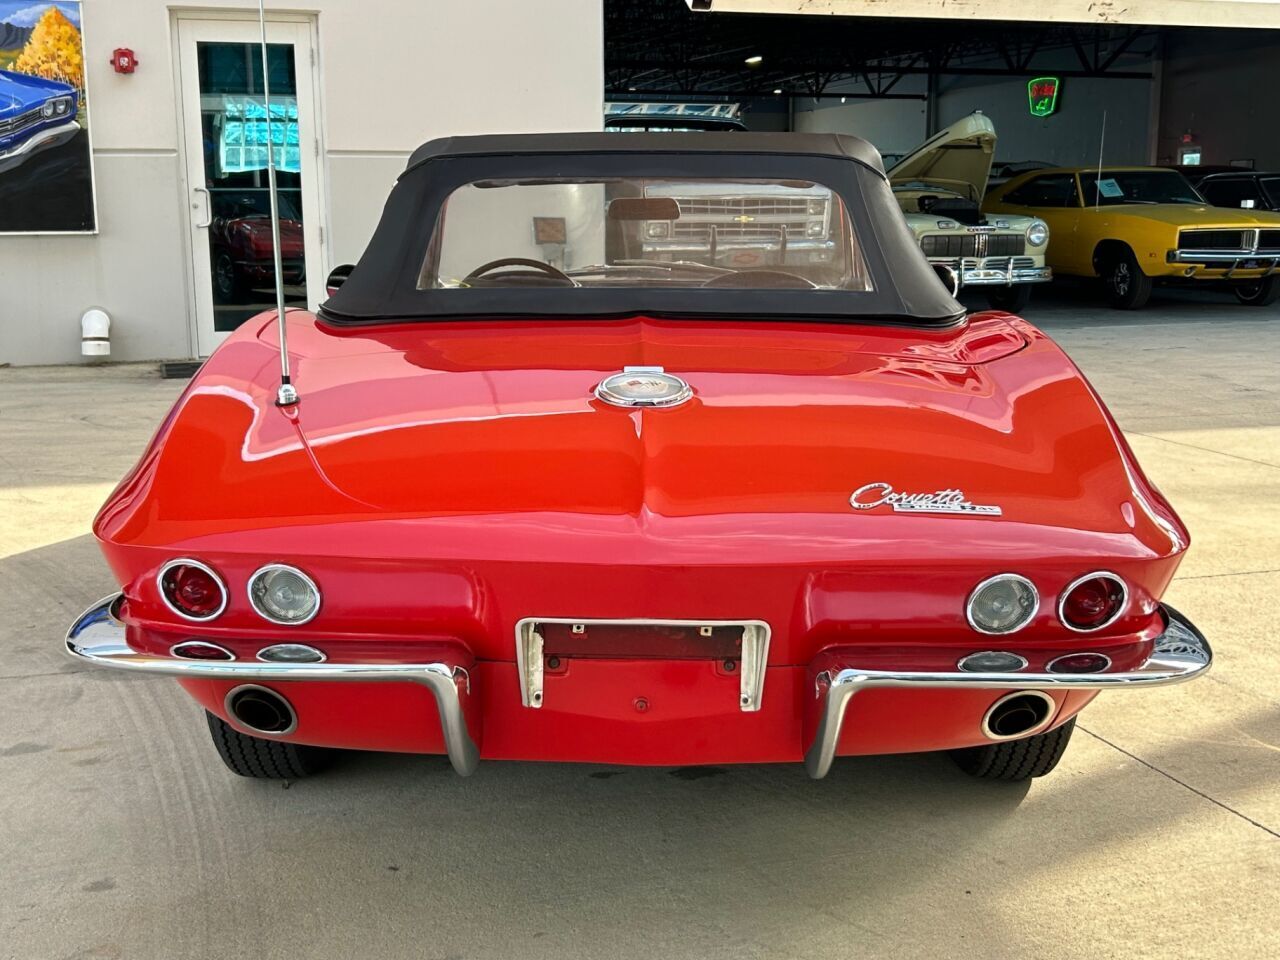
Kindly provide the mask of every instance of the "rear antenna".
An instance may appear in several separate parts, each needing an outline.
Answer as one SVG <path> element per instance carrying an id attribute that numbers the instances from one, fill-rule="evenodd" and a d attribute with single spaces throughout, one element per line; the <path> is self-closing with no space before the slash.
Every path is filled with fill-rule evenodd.
<path id="1" fill-rule="evenodd" d="M 298 392 L 291 383 L 290 366 L 287 344 L 286 313 L 282 266 L 280 223 L 272 125 L 267 36 L 265 13 L 265 0 L 258 0 L 261 37 L 261 59 L 262 63 L 268 181 L 274 262 L 277 317 L 281 372 L 280 384 L 277 392 L 276 405 L 282 407 L 297 405 L 299 401 Z M 286 134 L 282 139 L 282 145 L 287 145 L 287 126 Z"/>
<path id="2" fill-rule="evenodd" d="M 1103 164 L 1103 156 L 1105 141 L 1105 132 L 1106 126 L 1107 112 L 1104 108 L 1100 138 L 1099 157 L 1096 180 L 1094 185 L 1095 191 L 1095 213 L 1099 210 L 1100 206 L 1102 170 Z"/>

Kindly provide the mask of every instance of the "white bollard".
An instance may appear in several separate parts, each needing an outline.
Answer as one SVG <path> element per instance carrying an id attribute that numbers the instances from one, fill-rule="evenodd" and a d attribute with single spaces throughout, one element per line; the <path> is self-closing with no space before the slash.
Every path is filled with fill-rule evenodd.
<path id="1" fill-rule="evenodd" d="M 110 316 L 104 311 L 97 308 L 91 308 L 84 313 L 81 319 L 82 335 L 82 355 L 88 357 L 102 357 L 110 355 L 111 349 L 109 337 L 110 323 Z"/>

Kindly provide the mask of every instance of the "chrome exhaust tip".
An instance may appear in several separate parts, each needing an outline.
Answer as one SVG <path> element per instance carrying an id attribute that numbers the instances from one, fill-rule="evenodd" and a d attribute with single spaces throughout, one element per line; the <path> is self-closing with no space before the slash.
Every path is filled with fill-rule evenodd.
<path id="1" fill-rule="evenodd" d="M 235 687 L 228 692 L 224 701 L 226 711 L 239 725 L 252 732 L 277 736 L 287 735 L 295 730 L 297 725 L 297 715 L 289 702 L 275 691 L 257 684 L 244 684 Z"/>
<path id="2" fill-rule="evenodd" d="M 1057 708 L 1056 702 L 1042 691 L 1018 691 L 1004 696 L 995 701 L 985 714 L 981 724 L 981 731 L 986 738 L 997 741 L 1009 740 L 1032 735 L 1041 731 L 1051 722 Z"/>

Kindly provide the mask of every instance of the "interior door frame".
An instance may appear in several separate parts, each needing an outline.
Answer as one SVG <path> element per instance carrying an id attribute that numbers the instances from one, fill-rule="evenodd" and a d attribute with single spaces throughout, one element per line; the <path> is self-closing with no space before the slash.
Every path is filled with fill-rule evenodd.
<path id="1" fill-rule="evenodd" d="M 191 93 L 184 84 L 184 62 L 194 55 L 194 44 L 185 43 L 187 30 L 206 26 L 225 29 L 228 36 L 201 38 L 216 42 L 258 42 L 260 35 L 258 21 L 238 11 L 180 10 L 171 14 L 171 46 L 177 129 L 181 221 L 186 252 L 189 351 L 192 358 L 206 357 L 228 334 L 213 330 L 213 290 L 207 243 L 196 243 L 197 218 L 204 215 L 204 208 L 193 207 L 192 138 L 201 146 L 198 156 L 203 183 L 203 153 L 198 112 L 192 129 L 187 126 Z M 271 36 L 273 27 L 305 28 L 285 40 L 295 46 L 295 69 L 300 100 L 306 87 L 313 123 L 310 149 L 304 139 L 300 144 L 302 171 L 307 304 L 312 311 L 325 299 L 324 282 L 331 265 L 328 247 L 328 197 L 324 122 L 317 19 L 314 15 L 270 12 L 267 17 L 268 43 L 281 42 Z M 305 49 L 300 45 L 305 35 Z"/>

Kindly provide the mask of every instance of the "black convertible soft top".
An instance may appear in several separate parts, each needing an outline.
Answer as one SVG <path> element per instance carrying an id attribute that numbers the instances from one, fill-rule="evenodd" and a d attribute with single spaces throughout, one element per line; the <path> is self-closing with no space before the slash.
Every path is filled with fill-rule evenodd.
<path id="1" fill-rule="evenodd" d="M 392 192 L 371 242 L 345 284 L 321 308 L 322 319 L 342 324 L 467 318 L 677 316 L 905 323 L 930 326 L 949 325 L 965 315 L 924 257 L 893 196 L 876 149 L 860 138 L 830 134 L 725 132 L 681 133 L 589 133 L 457 136 L 431 141 L 415 150 Z M 480 180 L 593 178 L 770 178 L 818 183 L 839 194 L 851 218 L 874 289 L 866 291 L 678 287 L 494 287 L 459 289 L 418 289 L 418 281 L 433 229 L 445 201 L 456 188 Z"/>
<path id="2" fill-rule="evenodd" d="M 424 144 L 411 154 L 406 173 L 432 158 L 443 157 L 575 153 L 614 154 L 687 153 L 692 154 L 764 154 L 798 156 L 821 156 L 855 160 L 882 174 L 884 170 L 879 153 L 867 141 L 849 135 L 760 132 L 706 131 L 702 132 L 639 132 L 625 133 L 591 132 L 465 136 L 435 139 Z"/>

